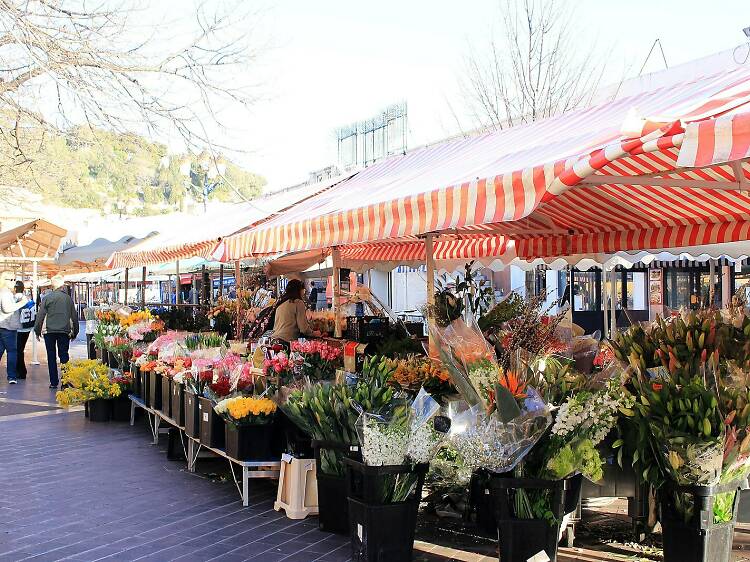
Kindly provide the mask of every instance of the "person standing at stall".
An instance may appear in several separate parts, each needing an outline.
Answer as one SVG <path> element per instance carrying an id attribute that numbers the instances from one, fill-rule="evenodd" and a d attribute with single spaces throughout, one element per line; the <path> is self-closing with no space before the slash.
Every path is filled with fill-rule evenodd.
<path id="1" fill-rule="evenodd" d="M 71 297 L 67 294 L 62 276 L 56 276 L 51 279 L 52 291 L 43 298 L 34 328 L 38 340 L 42 335 L 42 326 L 46 324 L 44 338 L 47 355 L 50 383 L 50 388 L 57 388 L 59 381 L 57 365 L 57 357 L 59 356 L 61 364 L 69 362 L 69 348 L 70 340 L 77 337 L 79 330 L 78 316 Z"/>
<path id="2" fill-rule="evenodd" d="M 17 379 L 26 379 L 27 373 L 27 369 L 25 363 L 24 351 L 31 331 L 34 328 L 36 315 L 36 307 L 33 300 L 29 300 L 18 312 L 19 316 L 19 326 L 17 332 Z M 19 280 L 15 285 L 15 291 L 16 295 L 24 295 L 25 287 L 23 282 Z"/>
<path id="3" fill-rule="evenodd" d="M 288 282 L 285 292 L 275 310 L 273 338 L 288 344 L 302 336 L 320 336 L 319 332 L 312 330 L 307 319 L 306 312 L 305 295 L 306 289 L 301 280 L 293 279 Z"/>
<path id="4" fill-rule="evenodd" d="M 317 308 L 318 295 L 319 291 L 314 281 L 310 281 L 310 286 L 309 301 L 311 310 L 315 311 Z"/>

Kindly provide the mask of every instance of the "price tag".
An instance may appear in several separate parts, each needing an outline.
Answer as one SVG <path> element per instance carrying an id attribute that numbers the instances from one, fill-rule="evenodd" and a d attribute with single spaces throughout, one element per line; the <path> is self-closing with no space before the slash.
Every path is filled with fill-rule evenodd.
<path id="1" fill-rule="evenodd" d="M 281 458 L 282 462 L 291 463 L 294 457 L 293 456 L 287 453 L 283 453 Z"/>
<path id="2" fill-rule="evenodd" d="M 203 421 L 208 423 L 209 419 L 208 413 L 203 413 Z"/>

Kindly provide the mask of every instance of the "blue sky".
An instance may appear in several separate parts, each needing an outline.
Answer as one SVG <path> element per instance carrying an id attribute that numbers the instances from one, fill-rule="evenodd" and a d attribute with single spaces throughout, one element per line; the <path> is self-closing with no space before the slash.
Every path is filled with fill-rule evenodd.
<path id="1" fill-rule="evenodd" d="M 449 101 L 460 115 L 463 108 L 458 86 L 463 59 L 472 44 L 477 51 L 485 45 L 500 16 L 498 0 L 466 0 L 462 2 L 443 0 L 381 0 L 374 2 L 331 0 L 268 0 L 262 16 L 262 34 L 272 42 L 255 71 L 264 98 L 249 113 L 231 114 L 232 129 L 225 138 L 248 153 L 238 157 L 244 166 L 267 177 L 270 187 L 277 188 L 306 179 L 307 172 L 336 162 L 336 147 L 332 132 L 335 127 L 369 117 L 390 103 L 406 99 L 409 107 L 409 144 L 415 146 L 453 134 L 458 128 L 449 108 Z M 750 26 L 750 1 L 728 0 L 723 2 L 662 0 L 632 0 L 625 2 L 581 0 L 576 2 L 578 36 L 573 40 L 583 46 L 595 41 L 608 63 L 607 81 L 636 74 L 655 39 L 660 37 L 670 66 L 743 43 L 742 27 Z M 653 55 L 645 71 L 663 69 L 662 57 Z"/>

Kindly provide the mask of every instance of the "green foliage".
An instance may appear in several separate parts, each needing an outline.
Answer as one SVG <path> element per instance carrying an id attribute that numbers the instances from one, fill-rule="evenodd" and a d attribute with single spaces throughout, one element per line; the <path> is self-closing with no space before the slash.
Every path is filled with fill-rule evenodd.
<path id="1" fill-rule="evenodd" d="M 181 163 L 190 163 L 192 171 L 198 169 L 196 156 L 184 154 L 170 156 L 165 145 L 131 134 L 120 134 L 81 127 L 70 131 L 70 135 L 53 137 L 41 135 L 26 147 L 29 163 L 24 166 L 14 166 L 12 175 L 5 181 L 42 195 L 45 202 L 61 206 L 110 209 L 114 212 L 126 212 L 130 214 L 150 215 L 173 211 L 185 205 L 190 194 L 196 201 L 202 201 L 202 177 L 184 176 L 180 170 Z M 224 176 L 234 189 L 221 180 L 215 190 L 209 195 L 209 199 L 230 202 L 239 200 L 238 191 L 246 200 L 258 196 L 265 182 L 264 178 L 244 170 L 228 161 Z M 11 160 L 10 155 L 1 153 L 8 147 L 0 147 L 0 165 Z"/>

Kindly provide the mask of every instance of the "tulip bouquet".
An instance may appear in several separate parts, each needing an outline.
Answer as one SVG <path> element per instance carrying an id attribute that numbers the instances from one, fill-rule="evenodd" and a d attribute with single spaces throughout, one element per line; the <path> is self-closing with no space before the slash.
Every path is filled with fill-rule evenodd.
<path id="1" fill-rule="evenodd" d="M 635 373 L 628 385 L 638 400 L 634 407 L 624 412 L 630 422 L 623 427 L 623 439 L 614 444 L 632 454 L 633 462 L 646 480 L 657 487 L 665 483 L 707 486 L 744 479 L 750 472 L 750 391 L 747 375 L 750 370 L 750 320 L 741 309 L 686 311 L 671 319 L 659 318 L 647 327 L 635 326 L 619 336 L 612 344 L 615 356 L 630 366 Z M 717 523 L 730 520 L 734 492 L 721 495 L 714 504 L 714 518 Z M 693 509 L 688 495 L 675 492 L 674 504 L 680 514 L 689 519 Z"/>
<path id="2" fill-rule="evenodd" d="M 341 359 L 342 353 L 341 349 L 320 340 L 308 340 L 291 342 L 291 347 L 292 357 L 294 361 L 300 363 L 300 367 L 302 375 L 313 381 L 329 380 L 334 378 L 336 369 L 341 365 Z"/>
<path id="3" fill-rule="evenodd" d="M 325 382 L 308 384 L 304 389 L 293 391 L 286 402 L 281 405 L 282 410 L 298 427 L 316 440 L 334 442 L 343 445 L 359 445 L 356 423 L 362 411 L 377 413 L 392 408 L 395 401 L 399 400 L 398 393 L 387 383 L 394 371 L 388 359 L 374 357 L 366 359 L 363 369 L 363 376 L 353 384 L 334 384 Z M 321 452 L 321 468 L 324 473 L 343 475 L 343 464 L 340 452 L 325 450 Z"/>
<path id="4" fill-rule="evenodd" d="M 278 381 L 279 387 L 287 384 L 293 380 L 295 368 L 295 364 L 285 352 L 279 352 L 272 357 L 264 360 L 264 371 L 269 380 Z"/>

